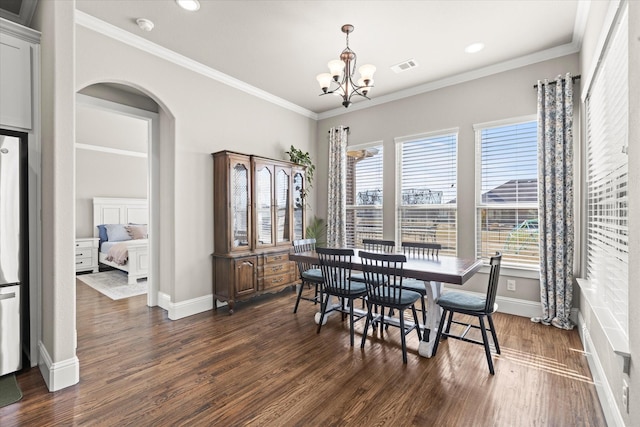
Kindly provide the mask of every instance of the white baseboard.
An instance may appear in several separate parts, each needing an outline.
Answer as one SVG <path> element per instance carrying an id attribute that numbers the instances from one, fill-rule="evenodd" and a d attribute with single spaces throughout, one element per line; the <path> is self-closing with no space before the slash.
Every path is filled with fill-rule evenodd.
<path id="1" fill-rule="evenodd" d="M 75 356 L 69 359 L 59 362 L 53 362 L 44 344 L 40 341 L 38 344 L 39 354 L 39 366 L 41 373 L 50 392 L 57 391 L 76 384 L 79 382 L 79 359 Z"/>
<path id="2" fill-rule="evenodd" d="M 193 315 L 212 310 L 214 302 L 213 295 L 209 295 L 177 303 L 171 302 L 170 295 L 159 291 L 158 296 L 158 305 L 168 312 L 168 318 L 171 320 L 176 320 Z"/>
<path id="3" fill-rule="evenodd" d="M 589 330 L 585 322 L 581 312 L 578 311 L 578 329 L 596 389 L 599 400 L 608 426 L 614 426 L 625 427 L 624 421 L 615 400 L 615 397 L 607 380 L 601 363 L 590 336 Z"/>

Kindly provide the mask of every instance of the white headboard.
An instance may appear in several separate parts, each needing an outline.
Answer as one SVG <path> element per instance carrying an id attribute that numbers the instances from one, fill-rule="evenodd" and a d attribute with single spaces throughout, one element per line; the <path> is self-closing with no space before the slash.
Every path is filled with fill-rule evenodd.
<path id="1" fill-rule="evenodd" d="M 93 233 L 94 237 L 99 237 L 99 232 L 96 226 L 102 224 L 127 224 L 131 223 L 140 224 L 148 224 L 148 203 L 147 199 L 122 198 L 93 198 Z"/>

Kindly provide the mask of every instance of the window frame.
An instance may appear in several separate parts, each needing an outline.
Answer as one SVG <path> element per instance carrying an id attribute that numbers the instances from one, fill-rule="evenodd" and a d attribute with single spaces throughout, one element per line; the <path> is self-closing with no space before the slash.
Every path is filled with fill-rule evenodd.
<path id="1" fill-rule="evenodd" d="M 453 255 L 457 257 L 459 246 L 457 241 L 458 237 L 458 172 L 459 156 L 458 154 L 460 137 L 459 127 L 454 127 L 439 130 L 403 136 L 394 138 L 395 150 L 394 154 L 395 158 L 395 189 L 394 212 L 394 239 L 397 246 L 401 245 L 402 239 L 402 234 L 400 220 L 400 209 L 402 206 L 402 148 L 403 144 L 413 142 L 441 137 L 451 136 L 455 136 L 455 162 L 454 160 L 455 169 L 454 173 L 455 181 L 456 201 L 454 209 L 455 213 L 454 217 L 455 231 L 455 249 Z M 440 207 L 451 208 L 451 204 L 440 204 L 433 204 L 434 211 L 438 205 Z M 446 254 L 446 252 L 441 251 L 440 254 Z"/>
<path id="2" fill-rule="evenodd" d="M 382 202 L 378 205 L 368 205 L 346 204 L 347 216 L 349 210 L 353 210 L 355 212 L 365 209 L 372 209 L 380 212 L 381 219 L 380 220 L 380 231 L 381 235 L 380 239 L 382 239 L 384 235 L 384 188 L 381 188 L 382 192 Z M 351 145 L 347 146 L 347 152 L 351 151 L 362 150 L 373 148 L 380 148 L 382 152 L 382 170 L 383 176 L 381 180 L 381 186 L 384 187 L 384 145 L 383 140 L 379 140 L 361 144 Z M 359 248 L 357 241 L 357 233 L 354 232 L 354 248 Z M 355 198 L 356 194 L 354 194 L 354 202 Z"/>
<path id="3" fill-rule="evenodd" d="M 475 143 L 475 176 L 474 237 L 474 249 L 476 258 L 480 253 L 479 228 L 478 215 L 479 209 L 496 209 L 495 205 L 484 203 L 482 201 L 482 131 L 487 129 L 511 126 L 524 123 L 535 122 L 537 127 L 537 114 L 532 114 L 473 124 Z M 503 261 L 503 273 L 509 273 L 510 276 L 534 278 L 539 278 L 540 265 L 522 264 Z M 506 204 L 497 209 L 535 209 L 539 212 L 539 207 L 538 194 L 536 194 L 535 207 L 533 203 L 520 203 Z M 486 265 L 489 261 L 489 257 L 483 259 Z M 539 237 L 538 240 L 538 259 L 540 255 L 539 252 Z M 535 137 L 538 145 L 538 136 Z M 538 172 L 538 167 L 536 167 L 536 175 Z"/>

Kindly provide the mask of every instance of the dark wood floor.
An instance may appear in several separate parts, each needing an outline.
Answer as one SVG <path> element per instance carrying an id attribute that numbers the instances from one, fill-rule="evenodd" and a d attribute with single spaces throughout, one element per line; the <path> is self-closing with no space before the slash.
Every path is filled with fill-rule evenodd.
<path id="1" fill-rule="evenodd" d="M 231 317 L 224 308 L 171 322 L 161 308 L 147 308 L 145 295 L 114 302 L 78 281 L 77 288 L 78 357 L 80 361 L 80 384 L 49 394 L 38 369 L 24 370 L 16 376 L 25 397 L 19 402 L 0 409 L 0 426 L 134 425 L 139 426 L 211 425 L 318 426 L 346 425 L 441 426 L 600 426 L 606 425 L 577 331 L 565 331 L 532 323 L 526 318 L 497 314 L 495 320 L 503 355 L 494 357 L 496 376 L 489 375 L 482 347 L 454 340 L 443 341 L 435 358 L 428 359 L 417 356 L 417 338 L 412 334 L 408 342 L 408 365 L 402 363 L 398 331 L 391 329 L 384 339 L 368 340 L 364 350 L 349 347 L 348 324 L 335 315 L 317 336 L 313 316 L 315 306 L 303 301 L 297 314 L 292 314 L 294 295 L 291 291 L 239 304 Z M 357 326 L 356 340 L 361 337 L 362 324 Z"/>

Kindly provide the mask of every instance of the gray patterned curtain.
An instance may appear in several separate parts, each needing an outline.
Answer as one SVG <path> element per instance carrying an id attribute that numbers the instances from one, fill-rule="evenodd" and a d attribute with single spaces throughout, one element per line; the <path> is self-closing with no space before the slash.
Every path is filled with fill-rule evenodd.
<path id="1" fill-rule="evenodd" d="M 346 244 L 346 158 L 347 136 L 348 128 L 341 126 L 329 130 L 329 159 L 328 182 L 328 207 L 327 230 L 327 247 L 345 248 Z"/>
<path id="2" fill-rule="evenodd" d="M 573 262 L 574 247 L 573 182 L 573 138 L 572 134 L 573 116 L 573 83 L 571 75 L 567 72 L 566 76 L 558 76 L 555 82 L 538 81 L 538 184 L 540 247 L 540 280 L 542 311 L 542 317 L 531 318 L 534 321 L 564 329 L 573 329 L 573 324 L 569 319 L 572 302 Z"/>

